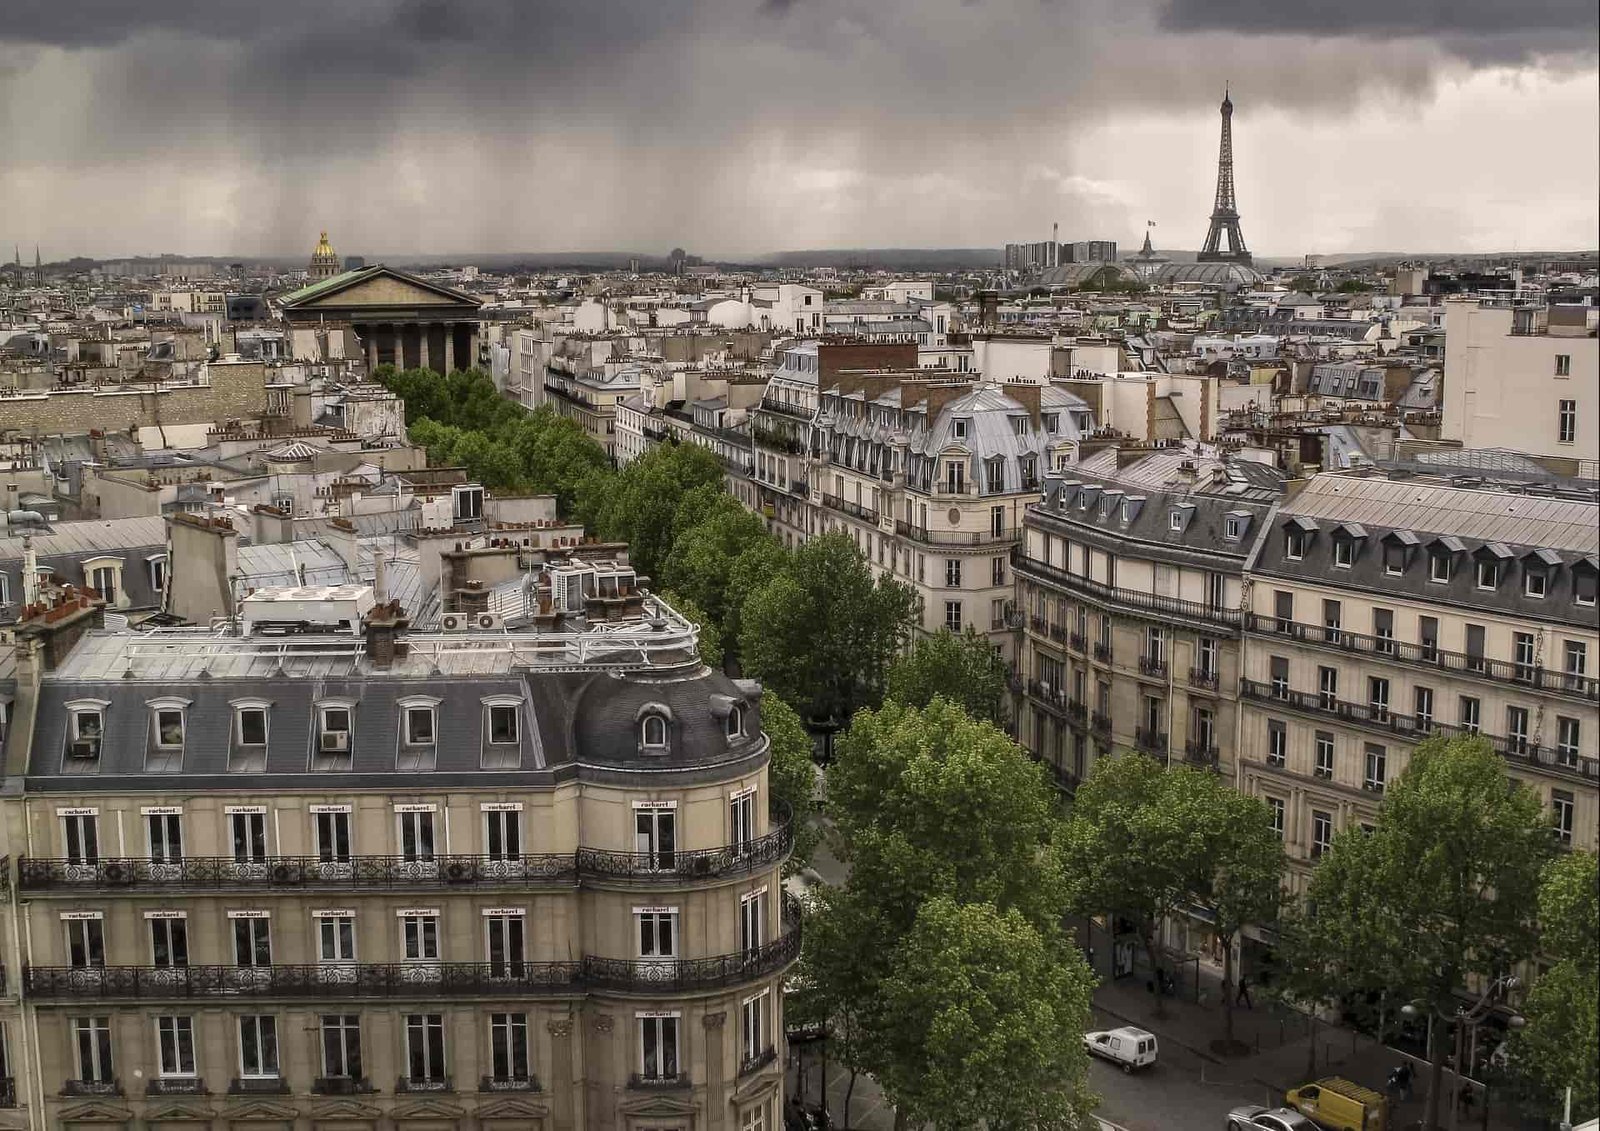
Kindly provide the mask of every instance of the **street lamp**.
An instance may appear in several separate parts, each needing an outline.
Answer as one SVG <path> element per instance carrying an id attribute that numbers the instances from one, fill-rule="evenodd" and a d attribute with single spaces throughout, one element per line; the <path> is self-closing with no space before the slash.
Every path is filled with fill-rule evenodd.
<path id="1" fill-rule="evenodd" d="M 1470 1029 L 1474 1030 L 1487 1015 L 1491 1006 L 1502 993 L 1517 988 L 1520 983 L 1515 975 L 1504 975 L 1495 979 L 1470 1007 L 1459 1006 L 1453 1014 L 1424 1009 L 1413 1003 L 1403 1005 L 1400 1011 L 1402 1016 L 1415 1021 L 1428 1013 L 1442 1021 L 1456 1021 L 1455 1045 L 1452 1066 L 1454 1081 L 1454 1092 L 1450 1106 L 1449 1131 L 1457 1131 L 1459 1124 L 1461 1069 L 1466 1031 Z M 1526 1020 L 1519 1014 L 1513 1013 L 1507 1020 L 1508 1029 L 1519 1030 L 1525 1026 Z M 1485 1126 L 1487 1126 L 1488 1087 L 1487 1080 L 1484 1085 Z M 1431 1059 L 1432 1047 L 1430 1038 L 1428 1051 Z"/>

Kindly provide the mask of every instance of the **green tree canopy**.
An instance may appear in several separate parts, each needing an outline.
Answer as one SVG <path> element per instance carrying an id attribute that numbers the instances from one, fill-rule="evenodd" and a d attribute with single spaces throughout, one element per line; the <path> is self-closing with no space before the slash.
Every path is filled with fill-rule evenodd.
<path id="1" fill-rule="evenodd" d="M 1546 867 L 1538 898 L 1541 950 L 1554 964 L 1534 980 L 1522 1009 L 1528 1024 L 1511 1038 L 1512 1067 L 1540 1109 L 1558 1115 L 1566 1088 L 1572 1088 L 1574 1116 L 1585 1117 L 1600 1113 L 1600 950 L 1600 879 L 1596 854 L 1578 851 L 1559 856 Z"/>
<path id="2" fill-rule="evenodd" d="M 1004 659 L 986 636 L 980 636 L 969 627 L 960 636 L 945 629 L 917 640 L 909 653 L 901 656 L 889 667 L 886 696 L 910 706 L 925 707 L 938 695 L 962 707 L 971 716 L 1001 725 L 1005 722 L 1008 670 Z"/>
<path id="3" fill-rule="evenodd" d="M 1541 871 L 1552 850 L 1552 835 L 1536 794 L 1508 777 L 1503 761 L 1482 738 L 1433 738 L 1418 746 L 1406 771 L 1390 786 L 1371 834 L 1348 830 L 1335 839 L 1330 855 L 1314 873 L 1306 896 L 1317 912 L 1304 926 L 1317 935 L 1305 949 L 1322 954 L 1360 983 L 1384 986 L 1395 1005 L 1410 1002 L 1449 1016 L 1455 1010 L 1455 991 L 1474 981 L 1489 982 L 1534 953 L 1536 902 Z M 1424 1127 L 1436 1128 L 1443 1057 L 1442 1025 L 1434 1027 L 1433 1078 Z M 1336 909 L 1360 909 L 1354 922 L 1339 922 Z M 1341 854 L 1355 852 L 1354 866 L 1343 866 Z"/>
<path id="4" fill-rule="evenodd" d="M 771 797 L 789 806 L 795 823 L 795 846 L 786 869 L 791 873 L 805 866 L 815 848 L 819 835 L 816 825 L 808 820 L 814 806 L 817 790 L 817 770 L 812 758 L 812 741 L 797 713 L 776 696 L 769 693 L 762 696 L 760 708 L 762 727 L 770 742 L 770 759 L 768 771 L 768 788 Z"/>
<path id="5" fill-rule="evenodd" d="M 730 625 L 728 599 L 734 567 L 746 550 L 758 544 L 776 546 L 760 518 L 746 510 L 728 494 L 719 491 L 713 504 L 704 509 L 703 515 L 678 534 L 662 568 L 662 581 L 675 591 L 691 599 L 721 627 L 737 629 L 737 621 Z M 693 516 L 680 504 L 678 518 L 680 524 Z"/>
<path id="6" fill-rule="evenodd" d="M 897 1107 L 897 1125 L 929 1123 L 942 1130 L 989 1127 L 995 1131 L 1075 1131 L 1094 1107 L 1082 1034 L 1089 1025 L 1093 978 L 1082 959 L 1057 931 L 1041 931 L 1017 910 L 1002 911 L 987 903 L 964 904 L 942 894 L 921 905 L 913 928 L 893 954 L 890 973 L 882 988 L 883 1026 L 890 1045 L 878 1078 Z"/>
<path id="7" fill-rule="evenodd" d="M 725 472 L 716 456 L 698 445 L 665 445 L 656 447 L 626 465 L 607 485 L 585 497 L 580 494 L 580 503 L 595 509 L 583 516 L 590 529 L 605 540 L 629 543 L 631 560 L 643 574 L 657 578 L 680 531 L 677 520 L 683 497 L 698 488 L 713 487 L 720 492 Z"/>
<path id="8" fill-rule="evenodd" d="M 740 653 L 746 670 L 812 719 L 846 719 L 860 707 L 874 705 L 880 700 L 888 666 L 910 633 L 916 601 L 912 589 L 887 577 L 875 578 L 848 535 L 834 531 L 811 540 L 797 550 L 784 568 L 748 595 L 740 612 Z"/>

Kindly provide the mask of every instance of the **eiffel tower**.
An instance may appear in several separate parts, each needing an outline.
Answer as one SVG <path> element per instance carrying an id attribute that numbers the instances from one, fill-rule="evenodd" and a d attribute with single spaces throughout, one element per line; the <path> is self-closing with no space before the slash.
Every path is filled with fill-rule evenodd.
<path id="1" fill-rule="evenodd" d="M 1233 106 L 1226 90 L 1220 107 L 1222 122 L 1216 197 L 1207 235 L 1202 249 L 1196 256 L 1197 262 L 1228 262 L 1251 265 L 1252 257 L 1246 246 L 1241 232 L 1234 191 L 1231 121 Z M 1227 238 L 1228 251 L 1221 249 L 1224 234 Z"/>

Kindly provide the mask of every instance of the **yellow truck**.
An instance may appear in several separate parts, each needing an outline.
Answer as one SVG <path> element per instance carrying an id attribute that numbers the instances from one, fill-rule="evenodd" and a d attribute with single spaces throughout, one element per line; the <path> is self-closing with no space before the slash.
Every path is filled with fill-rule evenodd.
<path id="1" fill-rule="evenodd" d="M 1285 1104 L 1305 1115 L 1321 1126 L 1336 1131 L 1387 1131 L 1388 1105 L 1385 1096 L 1374 1090 L 1340 1077 L 1328 1077 L 1288 1090 Z"/>

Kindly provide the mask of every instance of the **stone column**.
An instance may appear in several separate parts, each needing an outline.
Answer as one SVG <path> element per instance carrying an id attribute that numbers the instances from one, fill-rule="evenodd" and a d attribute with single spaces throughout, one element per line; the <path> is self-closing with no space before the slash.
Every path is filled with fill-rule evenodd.
<path id="1" fill-rule="evenodd" d="M 394 346 L 395 362 L 397 369 L 406 369 L 405 361 L 404 340 L 404 324 L 393 324 L 392 333 Z"/>
<path id="2" fill-rule="evenodd" d="M 591 1125 L 603 1127 L 617 1126 L 616 1109 L 619 1086 L 626 1083 L 627 1077 L 626 1067 L 619 1076 L 613 1040 L 615 1018 L 609 1014 L 600 1014 L 593 1017 L 593 1045 L 586 1058 L 586 1083 L 595 1084 L 597 1077 L 599 1086 L 593 1089 L 590 1098 L 593 1104 L 588 1114 Z"/>
<path id="3" fill-rule="evenodd" d="M 447 374 L 455 370 L 455 323 L 445 323 L 444 372 Z"/>
<path id="4" fill-rule="evenodd" d="M 362 327 L 363 333 L 361 334 L 366 350 L 369 378 L 378 366 L 377 334 L 375 325 L 367 324 Z"/>
<path id="5" fill-rule="evenodd" d="M 430 368 L 429 343 L 429 336 L 431 332 L 431 326 L 424 322 L 419 328 L 419 368 L 425 369 Z"/>
<path id="6" fill-rule="evenodd" d="M 724 1076 L 725 1061 L 724 1028 L 726 1013 L 721 1011 L 703 1014 L 702 1021 L 704 1032 L 707 1094 L 706 1107 L 706 1131 L 720 1131 L 724 1128 L 727 1105 Z"/>
<path id="7" fill-rule="evenodd" d="M 553 1106 L 553 1131 L 575 1131 L 573 1108 L 572 1034 L 574 1022 L 571 1017 L 548 1020 L 546 1026 L 551 1042 L 551 1077 L 548 1082 Z"/>
<path id="8" fill-rule="evenodd" d="M 480 354 L 480 335 L 475 323 L 469 334 L 469 367 L 478 365 Z"/>

